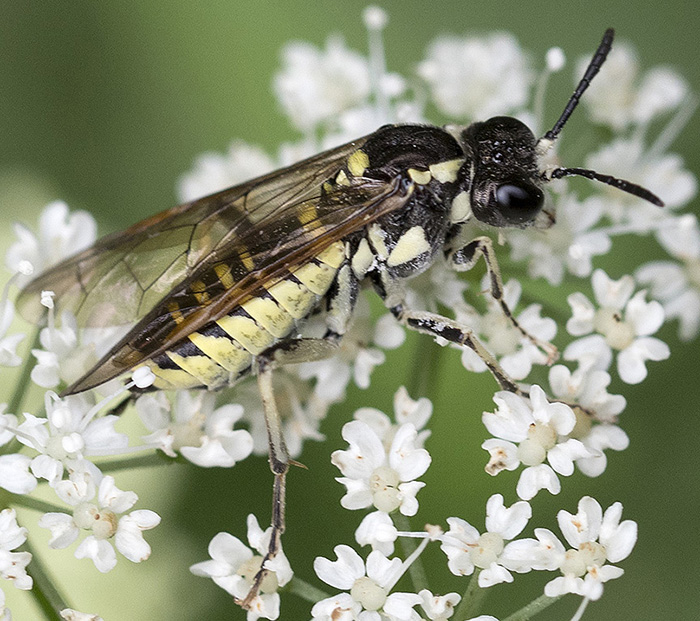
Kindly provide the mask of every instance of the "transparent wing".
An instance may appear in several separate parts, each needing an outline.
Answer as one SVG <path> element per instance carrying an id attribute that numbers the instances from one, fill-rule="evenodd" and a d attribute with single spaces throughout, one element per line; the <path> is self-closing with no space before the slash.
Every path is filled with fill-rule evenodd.
<path id="1" fill-rule="evenodd" d="M 97 365 L 66 392 L 79 392 L 106 382 L 161 352 L 270 285 L 332 244 L 386 213 L 403 207 L 411 193 L 400 177 L 385 182 L 351 175 L 342 185 L 332 182 L 351 154 L 365 142 L 363 138 L 290 167 L 148 218 L 124 231 L 102 238 L 94 246 L 48 270 L 26 286 L 17 303 L 26 318 L 37 319 L 43 311 L 38 302 L 40 290 L 54 290 L 58 309 L 74 311 L 82 327 L 134 326 Z"/>
<path id="2" fill-rule="evenodd" d="M 131 324 L 145 316 L 166 295 L 196 271 L 211 257 L 225 252 L 232 239 L 245 239 L 252 247 L 261 224 L 282 219 L 285 212 L 293 212 L 307 200 L 316 197 L 323 182 L 334 177 L 350 154 L 364 143 L 363 138 L 289 167 L 190 203 L 178 206 L 149 218 L 123 231 L 102 238 L 92 247 L 44 272 L 26 286 L 18 300 L 19 312 L 28 319 L 37 323 L 44 310 L 39 303 L 41 290 L 52 290 L 56 295 L 57 309 L 74 311 L 80 325 L 88 327 L 101 327 Z"/>

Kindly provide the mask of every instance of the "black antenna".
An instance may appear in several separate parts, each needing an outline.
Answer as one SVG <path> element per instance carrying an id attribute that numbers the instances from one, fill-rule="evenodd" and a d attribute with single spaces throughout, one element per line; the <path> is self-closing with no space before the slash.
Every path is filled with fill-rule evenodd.
<path id="1" fill-rule="evenodd" d="M 559 179 L 566 176 L 581 176 L 592 180 L 596 180 L 643 199 L 659 207 L 663 207 L 664 205 L 660 198 L 650 191 L 638 185 L 631 182 L 608 175 L 599 173 L 590 169 L 576 168 L 556 168 L 547 175 L 549 179 Z"/>
<path id="2" fill-rule="evenodd" d="M 553 128 L 546 133 L 541 140 L 555 141 L 567 121 L 578 104 L 582 95 L 589 86 L 592 80 L 597 74 L 605 60 L 612 46 L 614 35 L 614 29 L 610 28 L 605 31 L 603 38 L 573 94 L 569 100 L 563 112 Z"/>

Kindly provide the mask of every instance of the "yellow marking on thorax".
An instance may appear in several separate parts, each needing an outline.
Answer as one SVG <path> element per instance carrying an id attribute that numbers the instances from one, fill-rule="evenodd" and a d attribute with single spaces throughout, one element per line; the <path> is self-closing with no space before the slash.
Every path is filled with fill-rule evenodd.
<path id="1" fill-rule="evenodd" d="M 378 256 L 384 260 L 388 257 L 389 253 L 384 240 L 386 233 L 378 224 L 374 223 L 368 228 L 368 234 L 369 240 Z"/>
<path id="2" fill-rule="evenodd" d="M 364 238 L 362 238 L 352 259 L 351 264 L 354 273 L 357 278 L 363 278 L 372 265 L 375 258 L 370 248 L 368 241 Z"/>
<path id="3" fill-rule="evenodd" d="M 424 253 L 430 250 L 430 245 L 426 239 L 423 227 L 419 226 L 414 226 L 401 236 L 387 259 L 387 265 L 393 267 L 409 262 Z"/>
<path id="4" fill-rule="evenodd" d="M 456 181 L 459 170 L 464 163 L 464 159 L 454 159 L 429 166 L 429 169 L 433 177 L 439 182 L 443 183 Z"/>
<path id="5" fill-rule="evenodd" d="M 295 319 L 303 319 L 310 313 L 317 301 L 318 297 L 303 284 L 284 279 L 269 287 L 268 291 L 281 306 Z"/>
<path id="6" fill-rule="evenodd" d="M 258 355 L 275 343 L 275 337 L 266 330 L 258 325 L 254 319 L 238 315 L 226 315 L 215 322 L 236 341 L 252 354 Z"/>
<path id="7" fill-rule="evenodd" d="M 465 190 L 456 195 L 452 202 L 450 214 L 450 219 L 452 223 L 459 223 L 467 221 L 471 217 L 472 213 L 469 196 Z"/>
<path id="8" fill-rule="evenodd" d="M 206 304 L 210 301 L 210 297 L 206 289 L 205 283 L 200 280 L 191 282 L 190 288 L 198 302 L 201 304 Z"/>
<path id="9" fill-rule="evenodd" d="M 196 332 L 189 335 L 190 341 L 222 367 L 233 374 L 238 374 L 252 364 L 252 354 L 226 336 L 221 337 L 204 335 Z"/>
<path id="10" fill-rule="evenodd" d="M 231 270 L 230 266 L 223 263 L 219 263 L 214 266 L 214 270 L 217 277 L 223 285 L 225 289 L 230 289 L 234 286 L 235 282 L 232 276 Z"/>
<path id="11" fill-rule="evenodd" d="M 432 176 L 430 171 L 423 171 L 413 168 L 409 168 L 407 172 L 412 180 L 420 185 L 424 185 L 428 184 L 431 180 Z"/>
<path id="12" fill-rule="evenodd" d="M 174 301 L 169 301 L 167 307 L 168 311 L 176 324 L 180 324 L 184 321 L 184 317 L 179 309 L 179 305 Z"/>
<path id="13" fill-rule="evenodd" d="M 347 167 L 351 174 L 356 177 L 362 176 L 364 172 L 369 165 L 369 158 L 367 154 L 359 148 L 357 151 L 350 155 L 347 161 Z"/>

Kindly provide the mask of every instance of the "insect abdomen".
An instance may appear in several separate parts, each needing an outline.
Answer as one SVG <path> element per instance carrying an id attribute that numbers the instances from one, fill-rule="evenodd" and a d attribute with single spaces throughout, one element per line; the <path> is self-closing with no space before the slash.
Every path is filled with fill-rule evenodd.
<path id="1" fill-rule="evenodd" d="M 184 389 L 202 387 L 214 390 L 233 384 L 251 370 L 255 358 L 286 339 L 292 338 L 296 333 L 298 323 L 309 316 L 328 292 L 345 258 L 345 244 L 338 240 L 314 259 L 297 268 L 288 276 L 268 286 L 262 295 L 256 296 L 237 306 L 226 315 L 196 331 L 164 352 L 145 363 L 157 377 L 154 387 L 160 389 Z"/>

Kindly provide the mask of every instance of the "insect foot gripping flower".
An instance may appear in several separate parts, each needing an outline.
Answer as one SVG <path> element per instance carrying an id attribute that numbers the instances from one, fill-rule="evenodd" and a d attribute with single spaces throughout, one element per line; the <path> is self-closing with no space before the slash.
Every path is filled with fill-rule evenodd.
<path id="1" fill-rule="evenodd" d="M 572 342 L 564 352 L 564 358 L 590 364 L 606 370 L 610 364 L 613 350 L 617 351 L 617 370 L 621 380 L 629 384 L 641 383 L 647 375 L 646 360 L 663 360 L 669 357 L 670 351 L 665 343 L 652 336 L 663 324 L 664 314 L 661 304 L 656 301 L 645 302 L 646 291 L 639 291 L 633 295 L 635 284 L 632 276 L 624 276 L 616 281 L 610 279 L 604 271 L 599 269 L 593 273 L 592 282 L 598 309 L 580 292 L 570 295 L 568 299 L 573 313 L 567 324 L 568 332 L 577 337 L 594 331 L 598 333 Z"/>
<path id="2" fill-rule="evenodd" d="M 50 547 L 59 549 L 67 547 L 78 538 L 82 530 L 90 532 L 75 550 L 75 558 L 91 558 L 99 572 L 106 573 L 113 569 L 117 562 L 116 553 L 110 542 L 112 539 L 118 551 L 129 560 L 136 563 L 146 560 L 150 555 L 151 549 L 144 539 L 142 532 L 153 528 L 160 523 L 160 517 L 151 510 L 137 510 L 121 516 L 135 504 L 138 498 L 135 492 L 118 490 L 111 475 L 103 477 L 97 486 L 90 470 L 74 470 L 68 479 L 60 481 L 55 487 L 56 492 L 62 500 L 73 507 L 72 515 L 55 512 L 44 514 L 39 521 L 39 525 L 51 531 Z"/>
<path id="3" fill-rule="evenodd" d="M 575 414 L 567 404 L 555 402 L 549 404 L 543 390 L 535 385 L 530 389 L 530 399 L 505 391 L 497 392 L 493 400 L 498 405 L 496 412 L 484 412 L 482 420 L 488 431 L 496 437 L 483 442 L 482 447 L 490 453 L 491 458 L 486 467 L 487 473 L 495 475 L 504 470 L 516 470 L 521 464 L 525 466 L 517 485 L 517 493 L 520 498 L 530 501 L 543 487 L 555 495 L 561 491 L 561 485 L 557 475 L 570 476 L 574 469 L 574 460 L 592 455 L 579 440 L 566 437 L 573 431 L 576 421 Z"/>
<path id="4" fill-rule="evenodd" d="M 272 530 L 272 526 L 262 531 L 255 516 L 250 514 L 247 521 L 249 547 L 232 535 L 222 532 L 217 534 L 210 543 L 208 549 L 211 559 L 191 566 L 189 571 L 198 576 L 211 578 L 216 584 L 238 600 L 242 600 L 247 596 L 262 565 L 264 557 L 268 551 Z M 266 560 L 264 568 L 268 570 L 260 585 L 259 592 L 250 603 L 247 617 L 248 621 L 254 621 L 259 618 L 274 620 L 279 618 L 280 610 L 280 597 L 277 591 L 292 579 L 293 573 L 284 553 L 280 548 L 274 559 Z"/>

